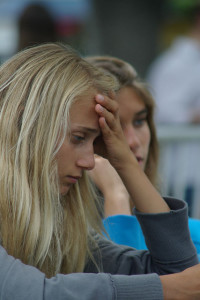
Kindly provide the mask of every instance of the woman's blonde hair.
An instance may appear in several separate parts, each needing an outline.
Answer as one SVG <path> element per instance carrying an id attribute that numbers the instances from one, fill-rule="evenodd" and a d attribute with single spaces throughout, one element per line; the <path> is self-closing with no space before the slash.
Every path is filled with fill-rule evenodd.
<path id="1" fill-rule="evenodd" d="M 157 178 L 158 156 L 158 143 L 155 126 L 154 119 L 154 111 L 155 103 L 153 98 L 146 83 L 139 78 L 137 73 L 135 69 L 130 64 L 123 60 L 119 59 L 115 57 L 107 56 L 91 56 L 84 59 L 89 62 L 95 66 L 103 70 L 106 74 L 110 74 L 114 76 L 118 80 L 120 87 L 120 89 L 124 87 L 132 87 L 138 96 L 143 100 L 146 107 L 148 111 L 147 120 L 151 135 L 151 139 L 149 148 L 149 152 L 147 162 L 145 168 L 145 172 L 150 180 L 154 185 L 158 185 Z"/>
<path id="2" fill-rule="evenodd" d="M 95 201 L 95 197 L 86 174 L 70 190 L 66 196 L 59 196 L 57 165 L 55 157 L 67 133 L 69 124 L 69 110 L 74 101 L 81 101 L 81 96 L 88 94 L 91 90 L 106 93 L 117 88 L 117 84 L 112 77 L 107 75 L 84 60 L 70 47 L 59 44 L 45 44 L 21 51 L 0 67 L 0 203 L 0 233 L 1 243 L 7 250 L 9 254 L 21 259 L 24 263 L 33 265 L 45 272 L 47 276 L 52 276 L 59 272 L 64 273 L 79 272 L 83 271 L 86 261 L 91 255 L 91 245 L 95 245 L 91 229 L 101 231 L 101 223 Z"/>

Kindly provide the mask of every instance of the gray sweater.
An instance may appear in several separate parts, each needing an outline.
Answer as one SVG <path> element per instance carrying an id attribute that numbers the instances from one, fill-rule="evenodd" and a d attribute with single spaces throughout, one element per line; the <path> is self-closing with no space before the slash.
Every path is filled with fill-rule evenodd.
<path id="1" fill-rule="evenodd" d="M 187 205 L 182 201 L 168 198 L 166 200 L 172 210 L 168 213 L 152 214 L 143 214 L 136 211 L 136 214 L 142 227 L 146 240 L 149 251 L 138 251 L 129 247 L 117 245 L 101 237 L 97 237 L 100 249 L 101 259 L 98 252 L 94 254 L 99 264 L 100 272 L 98 273 L 94 264 L 90 261 L 85 268 L 84 273 L 77 273 L 66 275 L 59 274 L 53 278 L 47 279 L 44 274 L 32 266 L 28 266 L 8 255 L 4 249 L 0 246 L 0 299 L 5 300 L 55 300 L 127 300 L 131 299 L 144 300 L 159 300 L 163 299 L 163 295 L 161 283 L 158 274 L 166 274 L 180 271 L 193 265 L 198 263 L 196 251 L 189 234 L 187 216 Z"/>

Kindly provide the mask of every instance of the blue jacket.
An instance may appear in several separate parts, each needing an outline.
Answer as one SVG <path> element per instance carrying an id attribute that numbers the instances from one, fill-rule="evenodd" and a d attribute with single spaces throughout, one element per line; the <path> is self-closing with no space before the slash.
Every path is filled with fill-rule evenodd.
<path id="1" fill-rule="evenodd" d="M 123 215 L 114 215 L 104 219 L 103 223 L 106 230 L 110 239 L 116 243 L 133 247 L 139 250 L 143 249 L 147 249 L 144 236 L 142 230 L 138 221 L 135 216 Z M 189 218 L 189 227 L 191 238 L 196 248 L 198 256 L 200 262 L 200 220 L 196 219 Z"/>

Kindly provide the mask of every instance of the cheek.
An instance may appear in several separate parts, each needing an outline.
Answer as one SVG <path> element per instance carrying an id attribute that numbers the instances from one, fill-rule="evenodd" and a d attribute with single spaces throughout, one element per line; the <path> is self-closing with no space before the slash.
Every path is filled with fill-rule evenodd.
<path id="1" fill-rule="evenodd" d="M 122 127 L 122 128 L 124 135 L 128 141 L 129 134 L 129 131 L 127 127 Z"/>
<path id="2" fill-rule="evenodd" d="M 146 151 L 147 155 L 148 154 L 149 148 L 151 137 L 150 130 L 148 126 L 145 126 L 142 131 L 141 133 L 141 137 L 142 143 L 143 146 Z"/>
<path id="3" fill-rule="evenodd" d="M 151 139 L 151 135 L 150 130 L 148 127 L 147 133 L 148 147 L 149 148 L 150 143 Z"/>
<path id="4" fill-rule="evenodd" d="M 56 158 L 58 169 L 58 174 L 61 175 L 65 169 L 70 163 L 73 159 L 74 153 L 73 149 L 70 146 L 68 142 L 64 142 L 62 146 L 60 148 L 56 156 Z"/>

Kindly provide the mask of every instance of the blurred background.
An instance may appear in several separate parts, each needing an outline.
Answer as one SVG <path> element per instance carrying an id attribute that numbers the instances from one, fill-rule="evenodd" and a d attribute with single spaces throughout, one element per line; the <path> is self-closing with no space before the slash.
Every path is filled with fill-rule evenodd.
<path id="1" fill-rule="evenodd" d="M 108 0 L 42 0 L 38 1 L 24 0 L 0 0 L 0 59 L 3 61 L 16 52 L 19 46 L 20 32 L 20 21 L 23 16 L 25 22 L 25 11 L 33 4 L 43 6 L 49 15 L 49 19 L 43 14 L 43 19 L 40 20 L 42 13 L 33 8 L 26 12 L 26 26 L 33 31 L 30 27 L 34 25 L 38 24 L 38 35 L 40 35 L 43 26 L 52 20 L 55 24 L 56 40 L 63 41 L 69 43 L 83 54 L 108 54 L 118 56 L 132 63 L 136 68 L 141 76 L 144 76 L 149 65 L 161 50 L 167 46 L 173 37 L 181 31 L 185 30 L 186 24 L 181 23 L 181 19 L 172 3 L 177 1 L 161 0 Z"/>
<path id="2" fill-rule="evenodd" d="M 196 218 L 200 218 L 200 88 L 200 1 L 196 0 L 82 0 L 42 0 L 38 1 L 24 0 L 0 0 L 0 63 L 2 63 L 18 51 L 33 44 L 51 41 L 59 41 L 69 44 L 79 51 L 81 55 L 109 55 L 116 56 L 129 62 L 136 68 L 141 78 L 145 79 L 149 84 L 157 105 L 156 116 L 156 123 L 160 146 L 160 158 L 159 169 L 161 193 L 184 199 L 189 205 L 189 215 Z"/>

